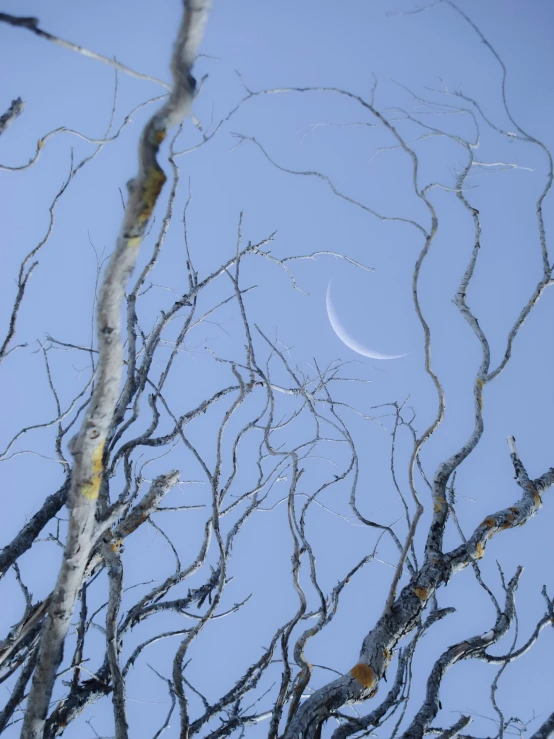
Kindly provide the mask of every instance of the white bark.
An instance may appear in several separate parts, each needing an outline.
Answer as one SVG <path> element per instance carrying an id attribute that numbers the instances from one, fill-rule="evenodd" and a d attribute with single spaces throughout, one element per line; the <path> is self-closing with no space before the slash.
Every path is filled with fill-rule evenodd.
<path id="1" fill-rule="evenodd" d="M 139 166 L 137 175 L 129 186 L 130 193 L 116 247 L 104 274 L 97 311 L 97 330 L 99 357 L 94 391 L 80 431 L 72 444 L 74 463 L 68 501 L 70 513 L 68 534 L 62 563 L 56 586 L 50 600 L 48 615 L 43 630 L 38 660 L 29 697 L 22 733 L 22 739 L 41 739 L 57 671 L 63 657 L 63 645 L 88 561 L 98 535 L 95 516 L 102 477 L 104 447 L 120 390 L 123 365 L 123 351 L 121 335 L 121 311 L 127 280 L 133 269 L 142 237 L 166 178 L 155 157 L 169 128 L 179 124 L 189 113 L 194 94 L 194 83 L 191 70 L 210 10 L 212 0 L 187 0 L 171 63 L 174 85 L 168 100 L 146 125 L 139 146 Z"/>

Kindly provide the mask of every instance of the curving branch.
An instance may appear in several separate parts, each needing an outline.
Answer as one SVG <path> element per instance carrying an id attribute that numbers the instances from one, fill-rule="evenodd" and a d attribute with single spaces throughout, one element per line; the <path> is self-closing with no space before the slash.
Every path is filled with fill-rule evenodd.
<path id="1" fill-rule="evenodd" d="M 18 28 L 24 28 L 30 31 L 37 36 L 54 43 L 62 47 L 108 65 L 115 69 L 138 79 L 153 82 L 169 90 L 170 85 L 154 77 L 136 71 L 123 64 L 119 63 L 114 59 L 107 57 L 87 49 L 81 46 L 56 36 L 40 28 L 38 19 L 33 17 L 27 17 L 15 16 L 5 13 L 0 13 L 0 21 Z"/>
<path id="2" fill-rule="evenodd" d="M 0 643 L 0 681 L 11 691 L 0 715 L 0 730 L 22 720 L 24 739 L 57 737 L 90 706 L 101 700 L 111 705 L 116 738 L 134 735 L 131 683 L 163 649 L 174 649 L 165 669 L 152 670 L 168 697 L 155 723 L 160 737 L 178 717 L 181 737 L 242 735 L 265 720 L 269 739 L 338 739 L 375 732 L 392 737 L 474 738 L 463 733 L 472 718 L 464 715 L 447 728 L 432 725 L 440 709 L 439 694 L 445 671 L 465 658 L 500 665 L 491 687 L 491 701 L 499 719 L 499 736 L 525 725 L 518 718 L 505 719 L 495 695 L 501 671 L 531 649 L 554 616 L 552 601 L 543 589 L 547 609 L 526 641 L 520 643 L 514 601 L 520 569 L 505 588 L 505 604 L 485 581 L 479 562 L 497 535 L 528 523 L 540 510 L 554 481 L 554 466 L 534 479 L 521 460 L 513 436 L 507 440 L 520 498 L 462 530 L 455 476 L 482 442 L 487 389 L 508 364 L 516 337 L 552 278 L 541 208 L 553 182 L 549 149 L 518 126 L 505 102 L 505 65 L 475 25 L 449 0 L 430 4 L 450 6 L 472 27 L 503 69 L 502 100 L 514 131 L 503 131 L 469 96 L 442 91 L 454 104 L 425 99 L 410 92 L 413 108 L 378 109 L 375 84 L 366 98 L 338 88 L 283 88 L 249 91 L 208 134 L 195 118 L 202 142 L 178 153 L 174 147 L 197 90 L 191 72 L 210 7 L 210 0 L 187 0 L 171 64 L 174 86 L 141 132 L 137 175 L 129 182 L 121 231 L 95 300 L 98 341 L 48 339 L 40 344 L 48 386 L 55 403 L 55 416 L 11 433 L 0 462 L 37 451 L 21 447 L 34 434 L 53 443 L 53 461 L 62 465 L 65 480 L 0 552 L 0 580 L 7 572 L 23 601 L 20 618 Z M 305 294 L 292 269 L 296 262 L 331 255 L 367 272 L 372 269 L 344 254 L 315 246 L 304 254 L 279 256 L 276 231 L 261 240 L 243 241 L 248 224 L 241 211 L 231 253 L 203 270 L 188 225 L 191 191 L 182 211 L 181 281 L 175 288 L 155 282 L 181 206 L 179 156 L 211 142 L 239 110 L 271 95 L 330 95 L 361 112 L 355 124 L 316 124 L 312 127 L 356 125 L 389 138 L 376 152 L 396 151 L 408 169 L 407 183 L 424 218 L 402 212 L 395 201 L 382 210 L 323 171 L 283 166 L 256 135 L 235 134 L 239 143 L 254 147 L 272 167 L 301 182 L 319 181 L 348 209 L 413 234 L 415 247 L 411 292 L 421 332 L 422 369 L 435 393 L 426 427 L 418 432 L 415 411 L 404 400 L 360 407 L 345 401 L 338 387 L 371 388 L 369 379 L 350 375 L 350 362 L 294 364 L 292 349 L 252 319 L 250 301 L 258 285 L 244 284 L 244 274 L 259 276 L 259 262 L 284 270 L 290 290 Z M 468 179 L 477 170 L 524 168 L 478 153 L 482 126 L 490 128 L 499 138 L 532 145 L 547 161 L 545 183 L 536 204 L 538 229 L 535 247 L 543 262 L 537 285 L 516 311 L 497 365 L 491 368 L 491 341 L 471 303 L 471 291 L 486 245 Z M 440 430 L 447 398 L 432 360 L 436 347 L 421 280 L 444 217 L 433 199 L 437 190 L 453 201 L 472 230 L 453 302 L 481 356 L 471 381 L 471 426 L 462 444 L 429 471 L 425 462 L 426 445 Z M 218 673 L 219 692 L 207 681 L 202 651 L 215 629 L 240 617 L 257 602 L 236 552 L 239 540 L 248 543 L 248 529 L 270 515 L 277 528 L 280 514 L 279 546 L 285 550 L 287 601 L 278 587 L 279 616 L 261 611 L 269 633 L 247 658 L 234 660 Z M 494 606 L 497 621 L 489 632 L 460 641 L 442 653 L 431 669 L 423 702 L 412 705 L 421 641 L 434 624 L 455 610 L 438 604 L 455 574 L 469 566 Z M 376 567 L 388 568 L 381 600 L 361 627 L 364 636 L 355 665 L 345 673 L 318 656 L 323 636 L 331 633 L 351 587 L 363 588 Z M 351 413 L 389 435 L 391 498 L 377 511 L 366 513 L 368 451 L 347 423 Z M 25 578 L 26 557 L 51 544 L 65 552 L 55 589 L 36 603 Z M 346 546 L 331 583 L 321 564 L 320 518 L 368 538 L 355 558 Z M 0 360 L 13 351 L 19 311 L 36 264 L 35 255 L 52 233 L 54 206 L 86 159 L 74 167 L 51 205 L 47 236 L 23 260 Z M 423 181 L 427 167 L 417 143 L 433 137 L 455 149 L 462 162 L 450 183 Z M 0 20 L 140 78 L 161 82 L 42 31 L 36 19 L 0 14 Z M 53 356 L 84 359 L 86 377 L 69 403 L 64 400 Z M 37 162 L 46 141 L 64 132 L 101 148 L 117 139 L 134 111 L 112 135 L 116 94 L 109 127 L 103 137 L 92 138 L 63 127 L 44 135 L 29 163 L 1 169 L 26 171 Z M 142 532 L 143 542 L 160 544 L 167 556 L 158 558 L 160 571 L 129 582 Z M 233 309 L 232 346 L 219 353 L 197 336 L 205 325 L 227 333 L 228 309 Z M 167 179 L 157 154 L 172 125 L 176 131 L 168 147 L 168 197 L 158 225 L 151 216 Z M 471 127 L 469 136 L 450 133 L 429 116 L 457 116 Z M 183 380 L 197 355 L 207 362 L 201 388 Z M 127 284 L 142 241 L 151 248 L 129 293 Z M 512 623 L 516 624 L 514 643 L 495 656 L 491 652 Z M 552 715 L 533 736 L 537 739 L 553 735 Z M 447 544 L 450 522 L 458 530 L 460 544 Z M 373 580 L 361 597 L 373 598 Z M 103 258 L 97 254 L 97 288 Z M 1 121 L 16 119 L 11 108 Z M 60 512 L 67 504 L 69 521 Z"/>
<path id="3" fill-rule="evenodd" d="M 504 611 L 498 614 L 495 624 L 491 630 L 485 634 L 469 638 L 449 648 L 436 662 L 427 681 L 426 697 L 420 709 L 402 736 L 402 739 L 421 739 L 424 735 L 431 722 L 436 716 L 439 710 L 439 693 L 442 681 L 448 669 L 461 660 L 470 658 L 496 642 L 504 636 L 510 626 L 515 614 L 515 593 L 522 571 L 520 566 L 506 588 L 506 601 Z"/>
<path id="4" fill-rule="evenodd" d="M 110 428 L 120 388 L 123 361 L 121 340 L 120 311 L 127 281 L 136 261 L 139 246 L 166 178 L 157 161 L 157 152 L 169 128 L 180 124 L 189 112 L 194 93 L 194 85 L 191 70 L 211 6 L 210 0 L 187 0 L 171 64 L 174 84 L 169 99 L 147 124 L 141 136 L 138 173 L 129 184 L 129 196 L 117 245 L 104 274 L 97 310 L 97 331 L 99 354 L 94 391 L 80 431 L 71 444 L 74 462 L 68 500 L 70 519 L 64 557 L 42 635 L 40 648 L 22 732 L 23 739 L 39 739 L 42 735 L 57 670 L 63 656 L 63 645 L 87 562 L 98 535 L 98 526 L 95 520 L 96 505 L 102 476 L 104 447 Z"/>
<path id="5" fill-rule="evenodd" d="M 21 98 L 15 98 L 6 112 L 0 116 L 0 135 L 2 135 L 7 129 L 19 116 L 23 112 L 25 105 Z"/>

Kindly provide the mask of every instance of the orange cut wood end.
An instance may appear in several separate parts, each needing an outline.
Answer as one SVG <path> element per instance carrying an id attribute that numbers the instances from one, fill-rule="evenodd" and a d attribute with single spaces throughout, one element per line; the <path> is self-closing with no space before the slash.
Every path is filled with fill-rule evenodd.
<path id="1" fill-rule="evenodd" d="M 358 663 L 350 670 L 350 674 L 365 688 L 371 688 L 376 683 L 375 674 L 372 668 L 368 665 L 364 663 Z"/>

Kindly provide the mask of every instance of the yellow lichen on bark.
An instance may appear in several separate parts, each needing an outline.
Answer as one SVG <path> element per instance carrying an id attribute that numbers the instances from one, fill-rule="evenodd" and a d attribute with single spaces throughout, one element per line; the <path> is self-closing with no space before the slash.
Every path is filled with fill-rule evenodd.
<path id="1" fill-rule="evenodd" d="M 477 555 L 476 553 L 476 555 L 478 559 L 482 558 L 484 553 L 484 548 L 482 543 L 480 542 L 478 542 L 476 548 Z"/>
<path id="2" fill-rule="evenodd" d="M 127 243 L 129 247 L 138 248 L 140 245 L 142 240 L 141 237 L 133 237 L 129 238 Z"/>
<path id="3" fill-rule="evenodd" d="M 98 496 L 102 474 L 102 462 L 105 440 L 102 440 L 93 453 L 91 458 L 92 464 L 92 473 L 90 478 L 82 485 L 81 492 L 88 500 L 95 500 Z"/>
<path id="4" fill-rule="evenodd" d="M 437 513 L 443 509 L 446 503 L 446 501 L 443 497 L 439 496 L 436 497 L 434 504 L 434 512 Z"/>
<path id="5" fill-rule="evenodd" d="M 158 197 L 167 178 L 163 170 L 155 167 L 150 167 L 147 173 L 147 176 L 142 189 L 142 208 L 138 216 L 138 222 L 143 225 L 150 217 L 157 201 Z"/>
<path id="6" fill-rule="evenodd" d="M 158 146 L 163 142 L 166 137 L 166 131 L 164 130 L 157 130 L 154 135 L 154 139 L 156 143 Z"/>
<path id="7" fill-rule="evenodd" d="M 376 680 L 374 671 L 370 666 L 364 663 L 358 663 L 350 670 L 350 674 L 364 687 L 369 689 L 375 684 Z"/>
<path id="8" fill-rule="evenodd" d="M 488 529 L 492 528 L 495 524 L 495 520 L 491 517 L 487 517 L 482 523 L 481 525 Z"/>
<path id="9" fill-rule="evenodd" d="M 426 588 L 424 587 L 415 587 L 414 592 L 419 599 L 421 600 L 425 600 L 428 596 L 428 592 Z"/>
<path id="10" fill-rule="evenodd" d="M 533 493 L 533 497 L 535 502 L 537 506 L 542 506 L 542 500 L 540 496 L 536 490 L 534 490 Z"/>

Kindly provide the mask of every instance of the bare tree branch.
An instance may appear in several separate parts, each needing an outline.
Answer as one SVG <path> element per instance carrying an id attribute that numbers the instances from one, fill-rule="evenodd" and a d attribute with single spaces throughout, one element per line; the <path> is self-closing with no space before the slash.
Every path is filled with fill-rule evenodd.
<path id="1" fill-rule="evenodd" d="M 2 135 L 7 129 L 19 116 L 23 111 L 25 105 L 21 98 L 15 98 L 8 109 L 0 118 L 0 135 Z"/>
<path id="2" fill-rule="evenodd" d="M 65 48 L 106 64 L 133 77 L 158 84 L 169 90 L 171 86 L 156 78 L 136 71 L 118 62 L 114 59 L 110 58 L 89 50 L 83 47 L 58 37 L 38 27 L 38 18 L 14 16 L 6 13 L 0 13 L 0 21 L 20 28 L 25 28 L 41 38 L 43 38 Z"/>
<path id="3" fill-rule="evenodd" d="M 102 474 L 104 446 L 111 424 L 119 390 L 122 367 L 122 351 L 120 333 L 120 311 L 126 283 L 135 263 L 138 248 L 166 177 L 155 158 L 168 129 L 180 123 L 189 111 L 194 92 L 190 70 L 194 61 L 210 8 L 210 0 L 192 0 L 185 4 L 185 11 L 172 59 L 173 86 L 169 99 L 147 125 L 141 138 L 138 173 L 129 186 L 129 198 L 118 243 L 105 272 L 98 305 L 97 326 L 99 353 L 96 383 L 81 431 L 71 445 L 75 460 L 68 499 L 70 519 L 64 558 L 43 633 L 22 733 L 24 739 L 39 738 L 42 734 L 57 669 L 62 659 L 63 644 L 88 557 L 97 537 L 95 518 L 96 505 Z"/>
<path id="4" fill-rule="evenodd" d="M 137 733 L 134 689 L 151 691 L 142 674 L 162 688 L 164 704 L 151 703 L 154 737 L 167 733 L 178 712 L 179 736 L 241 737 L 263 721 L 270 739 L 344 739 L 351 736 L 476 738 L 463 733 L 478 713 L 440 721 L 445 673 L 459 661 L 472 659 L 494 665 L 489 695 L 497 738 L 529 731 L 530 722 L 503 707 L 499 680 L 554 621 L 554 605 L 544 585 L 545 608 L 537 612 L 521 639 L 514 597 L 523 568 L 507 583 L 499 563 L 501 596 L 480 560 L 538 514 L 554 481 L 552 459 L 541 460 L 542 473 L 533 478 L 510 435 L 504 464 L 513 466 L 518 492 L 496 490 L 494 501 L 467 489 L 466 467 L 484 450 L 489 387 L 507 367 L 527 320 L 553 280 L 543 209 L 554 178 L 549 148 L 519 126 L 507 101 L 507 66 L 472 19 L 451 0 L 438 0 L 401 16 L 439 8 L 469 28 L 503 74 L 496 114 L 485 114 L 478 100 L 446 88 L 421 95 L 396 85 L 412 105 L 381 109 L 375 77 L 366 96 L 336 87 L 280 87 L 253 91 L 243 82 L 243 97 L 205 125 L 200 114 L 192 120 L 198 131 L 187 149 L 176 152 L 176 143 L 198 91 L 192 72 L 212 0 L 184 0 L 184 12 L 171 58 L 172 86 L 44 31 L 36 19 L 0 13 L 0 21 L 113 67 L 116 75 L 113 103 L 105 134 L 95 138 L 61 125 L 43 136 L 28 161 L 0 165 L 4 177 L 34 177 L 46 141 L 93 143 L 92 153 L 75 164 L 51 201 L 49 226 L 41 240 L 23 250 L 0 353 L 0 361 L 28 344 L 15 342 L 27 316 L 38 253 L 51 240 L 58 203 L 79 171 L 108 144 L 117 145 L 136 111 L 156 100 L 162 101 L 140 134 L 137 173 L 115 202 L 124 219 L 113 253 L 108 261 L 89 234 L 95 260 L 90 281 L 94 318 L 83 335 L 64 335 L 58 326 L 38 340 L 38 360 L 53 414 L 27 420 L 5 434 L 0 467 L 33 454 L 62 466 L 64 479 L 0 552 L 0 579 L 18 611 L 0 643 L 0 680 L 9 692 L 0 717 L 0 733 L 21 723 L 23 739 L 58 737 L 94 703 L 111 704 L 114 737 L 124 739 Z M 349 118 L 312 123 L 301 138 L 355 131 L 381 137 L 371 160 L 397 156 L 400 184 L 385 203 L 331 169 L 288 164 L 281 148 L 255 132 L 232 134 L 249 149 L 259 177 L 267 170 L 302 187 L 316 184 L 341 211 L 409 235 L 416 250 L 407 273 L 421 347 L 420 376 L 431 391 L 422 415 L 405 401 L 375 396 L 374 368 L 342 360 L 298 359 L 285 331 L 263 327 L 264 270 L 278 271 L 295 301 L 309 295 L 295 268 L 332 255 L 346 267 L 373 271 L 354 250 L 315 241 L 300 254 L 292 253 L 271 226 L 262 238 L 241 209 L 229 254 L 207 248 L 204 230 L 195 230 L 192 185 L 185 195 L 179 157 L 208 145 L 248 108 L 281 96 L 330 101 Z M 487 253 L 487 199 L 475 196 L 472 177 L 486 172 L 528 177 L 534 168 L 489 146 L 489 139 L 524 146 L 541 157 L 543 179 L 530 211 L 536 237 L 527 250 L 540 265 L 526 292 L 516 292 L 503 339 L 471 301 Z M 452 449 L 442 426 L 451 385 L 428 299 L 437 293 L 430 266 L 451 217 L 438 198 L 456 207 L 467 253 L 451 256 L 460 271 L 452 288 L 453 311 L 478 357 L 463 375 L 469 389 L 469 428 Z M 456 609 L 443 604 L 469 566 L 493 610 L 492 629 L 475 637 L 458 633 L 421 676 L 426 634 Z M 115 127 L 118 71 L 163 85 L 170 93 L 139 104 Z M 62 557 L 56 586 L 28 575 L 43 547 Z M 349 671 L 323 656 L 332 637 L 344 651 L 360 636 L 359 656 Z M 428 180 L 428 145 L 437 146 L 450 170 L 449 178 Z M 0 119 L 0 134 L 16 119 L 23 107 L 19 98 Z M 249 643 L 241 619 L 256 619 L 263 640 Z M 491 511 L 481 522 L 462 507 L 468 499 Z M 554 735 L 554 715 L 547 717 L 532 739 Z M 132 286 L 127 286 L 143 242 L 148 249 Z M 157 221 L 152 215 L 168 177 L 167 198 Z M 176 131 L 167 144 L 167 166 L 159 155 L 171 127 Z M 223 626 L 232 634 L 222 649 L 217 639 Z M 496 275 L 491 282 L 492 302 L 499 287 Z M 11 371 L 24 352 L 3 366 Z M 395 195 L 405 186 L 411 201 Z M 512 131 L 495 121 L 502 114 Z"/>

